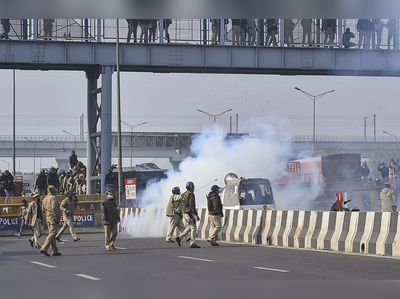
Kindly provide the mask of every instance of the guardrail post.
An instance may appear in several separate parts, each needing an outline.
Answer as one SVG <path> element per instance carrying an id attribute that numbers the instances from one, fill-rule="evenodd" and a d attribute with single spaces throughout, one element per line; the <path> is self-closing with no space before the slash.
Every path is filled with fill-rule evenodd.
<path id="1" fill-rule="evenodd" d="M 223 45 L 225 44 L 226 26 L 225 28 L 225 19 L 220 19 L 220 40 L 221 40 L 220 44 Z"/>
<path id="2" fill-rule="evenodd" d="M 102 35 L 101 31 L 102 33 L 101 26 L 102 26 L 101 23 L 101 19 L 97 19 L 97 42 L 101 42 L 101 33 Z"/>
<path id="3" fill-rule="evenodd" d="M 280 47 L 284 47 L 285 43 L 285 32 L 284 32 L 285 30 L 284 19 L 280 19 L 279 21 L 280 25 L 279 32 L 279 39 L 280 39 L 279 41 Z"/>
<path id="4" fill-rule="evenodd" d="M 343 46 L 342 36 L 343 34 L 343 19 L 338 19 L 338 40 L 339 48 L 342 48 Z"/>
<path id="5" fill-rule="evenodd" d="M 163 43 L 164 41 L 164 19 L 159 19 L 159 28 L 160 34 L 159 32 L 160 39 L 160 43 Z"/>
<path id="6" fill-rule="evenodd" d="M 33 39 L 36 40 L 37 40 L 38 36 L 38 19 L 34 19 L 33 22 Z"/>

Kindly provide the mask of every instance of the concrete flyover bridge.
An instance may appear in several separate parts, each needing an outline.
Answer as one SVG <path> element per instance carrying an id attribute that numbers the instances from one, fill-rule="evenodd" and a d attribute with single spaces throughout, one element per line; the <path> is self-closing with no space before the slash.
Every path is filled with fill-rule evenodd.
<path id="1" fill-rule="evenodd" d="M 346 20 L 337 20 L 339 45 L 322 46 L 321 41 L 320 20 L 315 20 L 313 27 L 317 35 L 316 44 L 310 47 L 294 43 L 287 48 L 283 42 L 284 28 L 280 19 L 280 43 L 275 47 L 265 46 L 264 34 L 260 35 L 253 46 L 233 46 L 231 25 L 221 29 L 221 38 L 220 45 L 210 45 L 210 32 L 208 19 L 194 20 L 174 20 L 171 29 L 172 43 L 164 43 L 163 22 L 161 18 L 156 43 L 123 43 L 120 47 L 120 70 L 125 72 L 206 73 L 244 74 L 315 75 L 367 76 L 400 76 L 400 55 L 398 37 L 394 46 L 395 50 L 378 49 L 354 50 L 341 48 L 341 33 L 346 26 Z M 90 176 L 94 174 L 97 162 L 101 160 L 102 168 L 107 169 L 111 166 L 112 148 L 112 78 L 116 64 L 116 48 L 115 37 L 109 32 L 115 32 L 115 20 L 73 20 L 74 30 L 68 31 L 70 24 L 56 20 L 52 40 L 44 40 L 47 36 L 42 36 L 41 20 L 21 20 L 23 30 L 21 40 L 0 40 L 0 69 L 43 70 L 66 70 L 85 71 L 87 80 L 87 127 L 86 150 L 88 172 Z M 256 20 L 261 33 L 265 28 L 264 20 Z M 94 184 L 88 184 L 88 195 L 95 191 Z M 101 173 L 101 185 L 104 189 L 105 172 Z M 188 27 L 197 34 L 187 33 Z M 126 22 L 121 32 L 126 33 Z M 394 34 L 400 35 L 397 29 Z"/>
<path id="2" fill-rule="evenodd" d="M 188 156 L 192 154 L 190 150 L 192 137 L 197 133 L 188 133 L 132 132 L 124 132 L 122 135 L 122 154 L 124 158 L 168 158 L 174 169 L 178 169 L 180 163 Z M 60 168 L 68 168 L 68 158 L 72 150 L 75 150 L 79 158 L 87 158 L 87 137 L 82 138 L 62 135 L 53 135 L 49 136 L 42 135 L 30 136 L 16 136 L 16 153 L 18 157 L 34 157 L 51 158 L 55 157 Z M 400 149 L 400 145 L 395 137 L 386 136 L 382 136 L 374 138 L 370 137 L 365 138 L 361 136 L 316 136 L 316 150 L 337 151 L 351 153 L 359 153 L 364 158 L 368 158 L 373 151 L 378 147 L 393 150 Z M 312 152 L 313 148 L 312 142 L 314 136 L 294 136 L 290 137 L 280 136 L 273 136 L 272 139 L 292 143 L 293 147 L 293 153 L 304 152 Z M 12 145 L 13 136 L 0 136 L 0 148 L 2 157 L 12 157 L 13 150 Z M 117 156 L 117 147 L 118 143 L 117 134 L 113 132 L 111 141 L 112 157 Z M 236 138 L 247 134 L 228 134 L 227 138 Z M 99 153 L 101 149 L 101 143 L 99 138 L 95 148 Z"/>

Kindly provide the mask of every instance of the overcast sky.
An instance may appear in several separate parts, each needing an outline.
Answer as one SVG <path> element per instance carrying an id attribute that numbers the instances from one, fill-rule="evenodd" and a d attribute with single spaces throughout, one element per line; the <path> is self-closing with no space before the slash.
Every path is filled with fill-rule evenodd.
<path id="1" fill-rule="evenodd" d="M 239 113 L 239 133 L 246 133 L 240 129 L 250 118 L 259 117 L 266 121 L 277 116 L 287 118 L 293 127 L 284 133 L 296 135 L 312 135 L 312 100 L 295 90 L 295 85 L 312 94 L 318 94 L 333 89 L 337 90 L 317 101 L 317 135 L 354 136 L 363 136 L 363 122 L 366 115 L 370 121 L 375 113 L 377 117 L 377 136 L 383 136 L 383 130 L 400 135 L 398 128 L 400 123 L 397 107 L 398 96 L 400 87 L 398 78 L 362 77 L 274 76 L 268 75 L 158 74 L 146 73 L 121 73 L 122 119 L 131 124 L 147 123 L 136 130 L 143 132 L 200 132 L 213 121 L 196 109 L 201 109 L 214 115 L 231 108 L 233 110 L 217 120 L 217 124 L 229 132 L 229 117 Z M 16 75 L 16 135 L 64 135 L 63 130 L 79 135 L 79 117 L 83 112 L 86 118 L 86 81 L 84 72 L 28 71 L 17 70 Z M 2 94 L 0 114 L 0 135 L 12 135 L 12 71 L 0 71 Z M 113 130 L 116 130 L 116 76 L 114 73 L 113 100 Z M 29 171 L 32 167 L 30 161 L 22 158 L 21 171 Z M 42 167 L 47 167 L 55 163 L 51 159 L 44 159 Z M 371 123 L 368 127 L 368 135 L 373 136 L 373 127 Z M 130 131 L 129 127 L 122 125 L 123 130 Z M 2 161 L 0 169 L 4 169 L 6 164 Z"/>

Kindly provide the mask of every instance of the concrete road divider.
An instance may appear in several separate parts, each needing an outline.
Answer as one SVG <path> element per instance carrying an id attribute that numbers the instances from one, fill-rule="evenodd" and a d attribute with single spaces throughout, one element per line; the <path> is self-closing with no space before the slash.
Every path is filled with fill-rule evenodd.
<path id="1" fill-rule="evenodd" d="M 378 212 L 331 212 L 309 211 L 280 211 L 232 210 L 224 210 L 223 227 L 219 235 L 219 240 L 234 242 L 241 242 L 271 246 L 278 246 L 302 249 L 312 249 L 364 254 L 371 254 L 400 257 L 400 213 Z M 164 237 L 170 220 L 165 216 L 164 209 L 153 210 L 147 213 L 144 209 L 121 209 L 121 231 L 135 234 L 136 229 L 133 222 L 128 220 L 133 218 L 147 217 L 154 224 L 163 226 L 158 229 L 159 237 Z M 201 219 L 198 223 L 198 236 L 202 239 L 208 239 L 210 226 L 208 219 L 208 213 L 206 209 L 199 209 L 198 212 Z"/>

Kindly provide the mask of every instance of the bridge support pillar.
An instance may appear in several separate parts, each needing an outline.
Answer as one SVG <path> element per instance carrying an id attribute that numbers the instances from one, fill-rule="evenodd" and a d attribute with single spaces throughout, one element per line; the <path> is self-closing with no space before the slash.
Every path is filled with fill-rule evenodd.
<path id="1" fill-rule="evenodd" d="M 101 192 L 103 195 L 106 191 L 105 183 L 105 179 L 107 171 L 111 166 L 112 150 L 112 74 L 114 70 L 114 66 L 102 66 L 102 79 L 101 102 L 101 170 Z"/>
<path id="2" fill-rule="evenodd" d="M 187 158 L 188 154 L 187 153 L 183 153 L 180 149 L 176 149 L 176 154 L 175 154 L 171 157 L 169 159 L 170 162 L 173 167 L 174 172 L 175 171 L 179 171 L 179 168 L 182 161 L 186 158 Z"/>
<path id="3" fill-rule="evenodd" d="M 97 133 L 97 126 L 101 111 L 97 101 L 97 95 L 100 91 L 97 88 L 97 81 L 99 77 L 99 70 L 93 70 L 89 71 L 86 71 L 87 85 L 87 166 L 87 194 L 96 194 L 96 183 L 89 178 L 96 175 L 96 167 L 98 163 L 100 158 L 99 151 L 97 145 L 97 137 L 93 137 L 92 135 Z"/>

